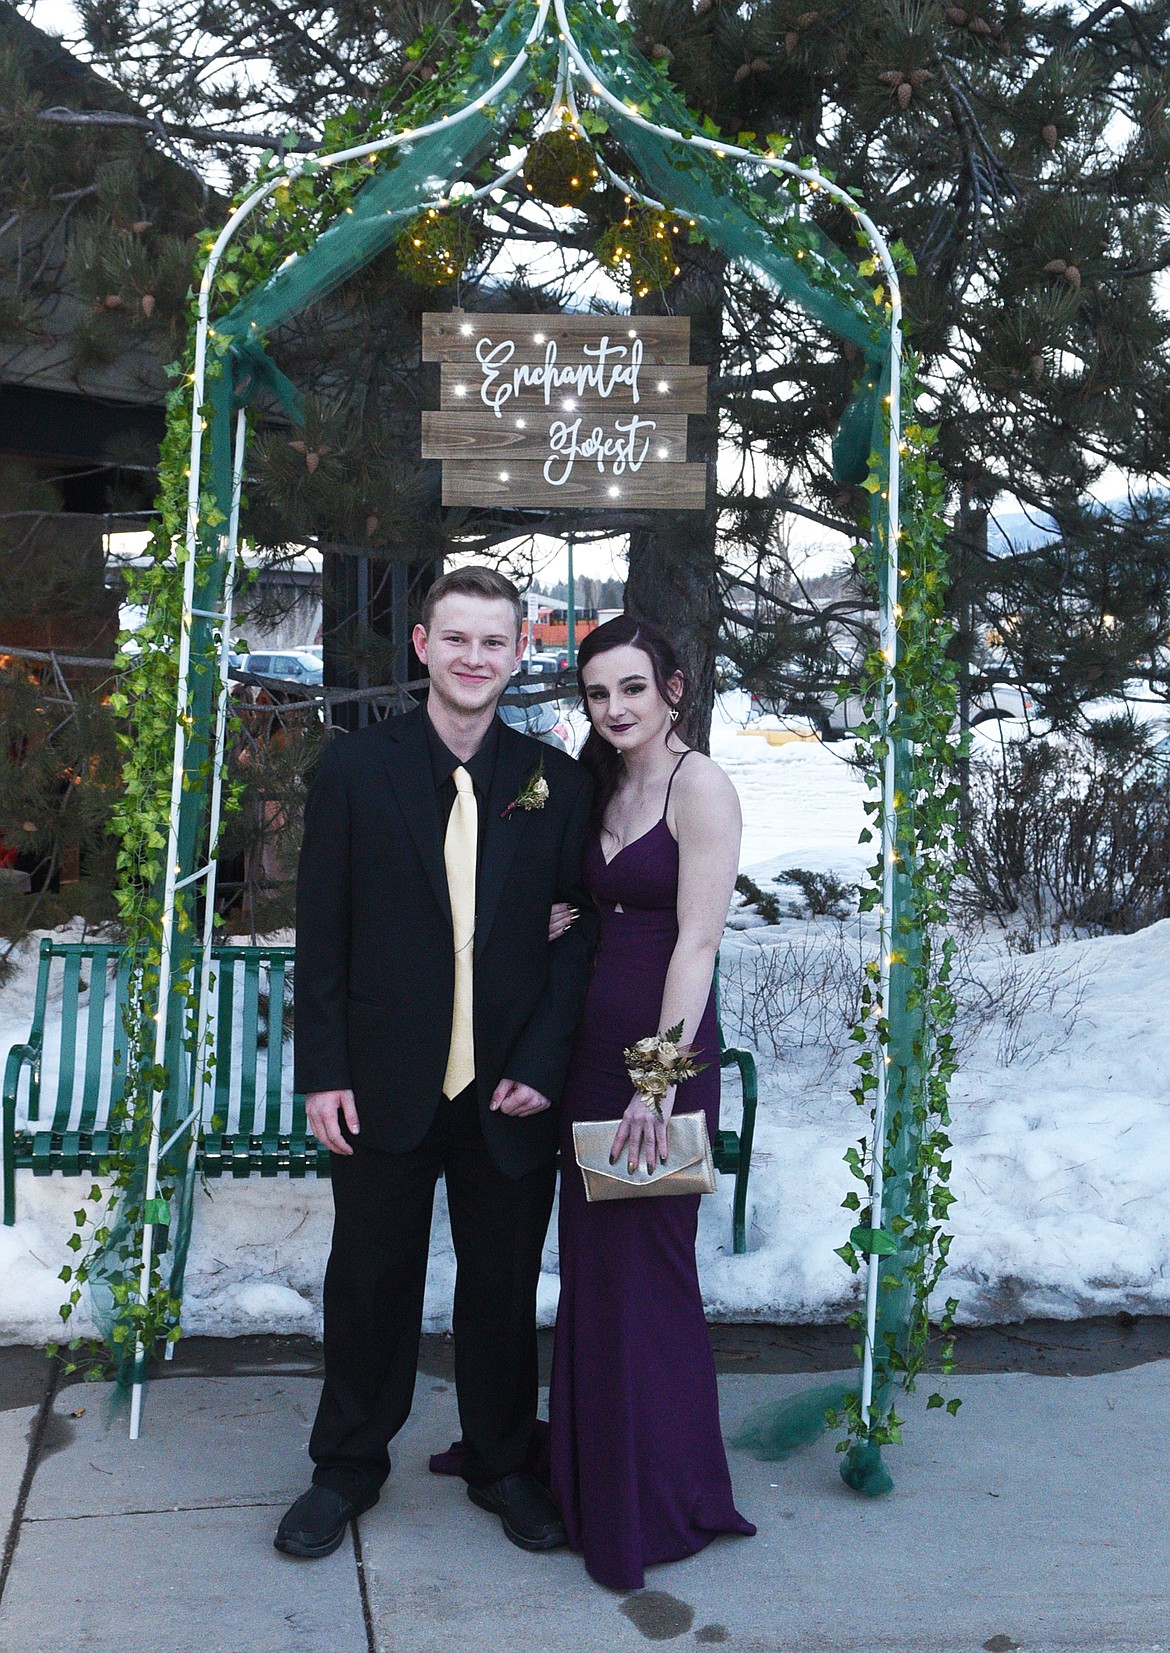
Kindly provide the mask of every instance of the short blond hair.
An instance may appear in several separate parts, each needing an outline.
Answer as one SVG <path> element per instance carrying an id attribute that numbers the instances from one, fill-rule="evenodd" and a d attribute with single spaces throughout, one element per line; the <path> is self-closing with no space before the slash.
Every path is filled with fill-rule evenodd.
<path id="1" fill-rule="evenodd" d="M 485 565 L 471 565 L 442 575 L 429 588 L 424 599 L 422 614 L 422 625 L 429 633 L 437 605 L 443 598 L 453 594 L 473 596 L 486 600 L 503 600 L 511 606 L 515 619 L 517 639 L 522 631 L 524 612 L 522 600 L 516 586 L 505 576 Z"/>

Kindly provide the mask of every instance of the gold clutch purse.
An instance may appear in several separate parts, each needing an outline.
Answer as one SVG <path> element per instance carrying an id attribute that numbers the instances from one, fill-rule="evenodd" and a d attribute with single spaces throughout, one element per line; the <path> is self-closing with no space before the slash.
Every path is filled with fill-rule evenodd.
<path id="1" fill-rule="evenodd" d="M 669 1159 L 649 1173 L 642 1161 L 631 1174 L 624 1155 L 612 1166 L 609 1155 L 620 1120 L 573 1122 L 574 1155 L 583 1177 L 587 1202 L 638 1197 L 714 1193 L 716 1176 L 705 1116 L 701 1111 L 673 1115 L 667 1124 Z"/>

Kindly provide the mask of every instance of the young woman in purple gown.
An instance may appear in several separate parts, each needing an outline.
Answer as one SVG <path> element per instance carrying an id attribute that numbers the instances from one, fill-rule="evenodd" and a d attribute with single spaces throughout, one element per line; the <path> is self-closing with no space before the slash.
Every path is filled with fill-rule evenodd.
<path id="1" fill-rule="evenodd" d="M 601 932 L 587 1003 L 578 1029 L 562 1107 L 562 1168 L 559 1221 L 561 1286 L 550 1398 L 552 1485 L 570 1541 L 597 1582 L 616 1589 L 641 1589 L 646 1566 L 691 1556 L 720 1533 L 753 1534 L 756 1529 L 736 1511 L 719 1423 L 716 1377 L 695 1265 L 698 1195 L 587 1203 L 572 1147 L 573 1120 L 620 1119 L 613 1152 L 652 1167 L 667 1156 L 670 1111 L 704 1111 L 712 1138 L 718 1126 L 720 1069 L 712 975 L 737 868 L 741 826 L 737 796 L 728 778 L 710 758 L 687 749 L 675 731 L 685 687 L 673 648 L 658 627 L 622 616 L 589 633 L 578 652 L 578 678 L 591 727 L 582 756 L 596 782 L 595 829 L 586 852 L 584 876 L 601 913 Z M 660 1122 L 630 1083 L 622 1052 L 636 1040 L 683 1023 L 682 1040 L 695 1046 L 703 1071 L 666 1094 Z"/>

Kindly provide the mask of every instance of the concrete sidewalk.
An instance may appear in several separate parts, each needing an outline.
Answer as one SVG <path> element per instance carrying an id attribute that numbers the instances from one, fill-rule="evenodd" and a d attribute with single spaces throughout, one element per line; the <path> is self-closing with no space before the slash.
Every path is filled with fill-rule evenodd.
<path id="1" fill-rule="evenodd" d="M 305 1449 L 319 1384 L 294 1374 L 172 1377 L 149 1387 L 142 1441 L 128 1443 L 125 1413 L 110 1416 L 108 1389 L 79 1385 L 62 1390 L 48 1409 L 20 1405 L 0 1414 L 0 1501 L 14 1547 L 0 1614 L 3 1653 L 137 1653 L 495 1653 L 633 1653 L 649 1640 L 724 1647 L 731 1653 L 1046 1653 L 1170 1653 L 1170 1485 L 1163 1444 L 1170 1419 L 1170 1361 L 1072 1379 L 1014 1373 L 962 1377 L 959 1418 L 924 1411 L 924 1395 L 907 1406 L 906 1444 L 886 1456 L 898 1483 L 891 1497 L 867 1502 L 842 1485 L 830 1441 L 775 1466 L 731 1454 L 739 1508 L 760 1526 L 756 1540 L 721 1539 L 692 1560 L 652 1570 L 646 1591 L 624 1596 L 593 1586 L 576 1555 L 529 1556 L 507 1544 L 496 1521 L 468 1503 L 461 1483 L 427 1473 L 427 1456 L 459 1433 L 450 1382 L 420 1373 L 414 1416 L 396 1447 L 395 1471 L 378 1507 L 361 1519 L 357 1537 L 324 1562 L 293 1562 L 271 1548 L 277 1516 L 307 1482 Z M 790 1374 L 721 1377 L 723 1417 L 729 1432 L 754 1404 L 825 1379 Z M 39 1429 L 39 1452 L 29 1468 L 29 1437 Z"/>

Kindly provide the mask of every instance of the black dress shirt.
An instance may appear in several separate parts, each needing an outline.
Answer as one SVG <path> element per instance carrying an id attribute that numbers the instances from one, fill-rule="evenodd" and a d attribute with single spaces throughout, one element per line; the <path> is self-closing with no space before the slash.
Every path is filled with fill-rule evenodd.
<path id="1" fill-rule="evenodd" d="M 438 799 L 440 821 L 444 835 L 457 793 L 454 777 L 455 768 L 462 766 L 471 775 L 478 812 L 478 846 L 483 846 L 487 803 L 493 780 L 499 743 L 499 720 L 495 717 L 475 754 L 465 763 L 452 753 L 435 730 L 429 716 L 424 710 L 424 722 Z"/>

